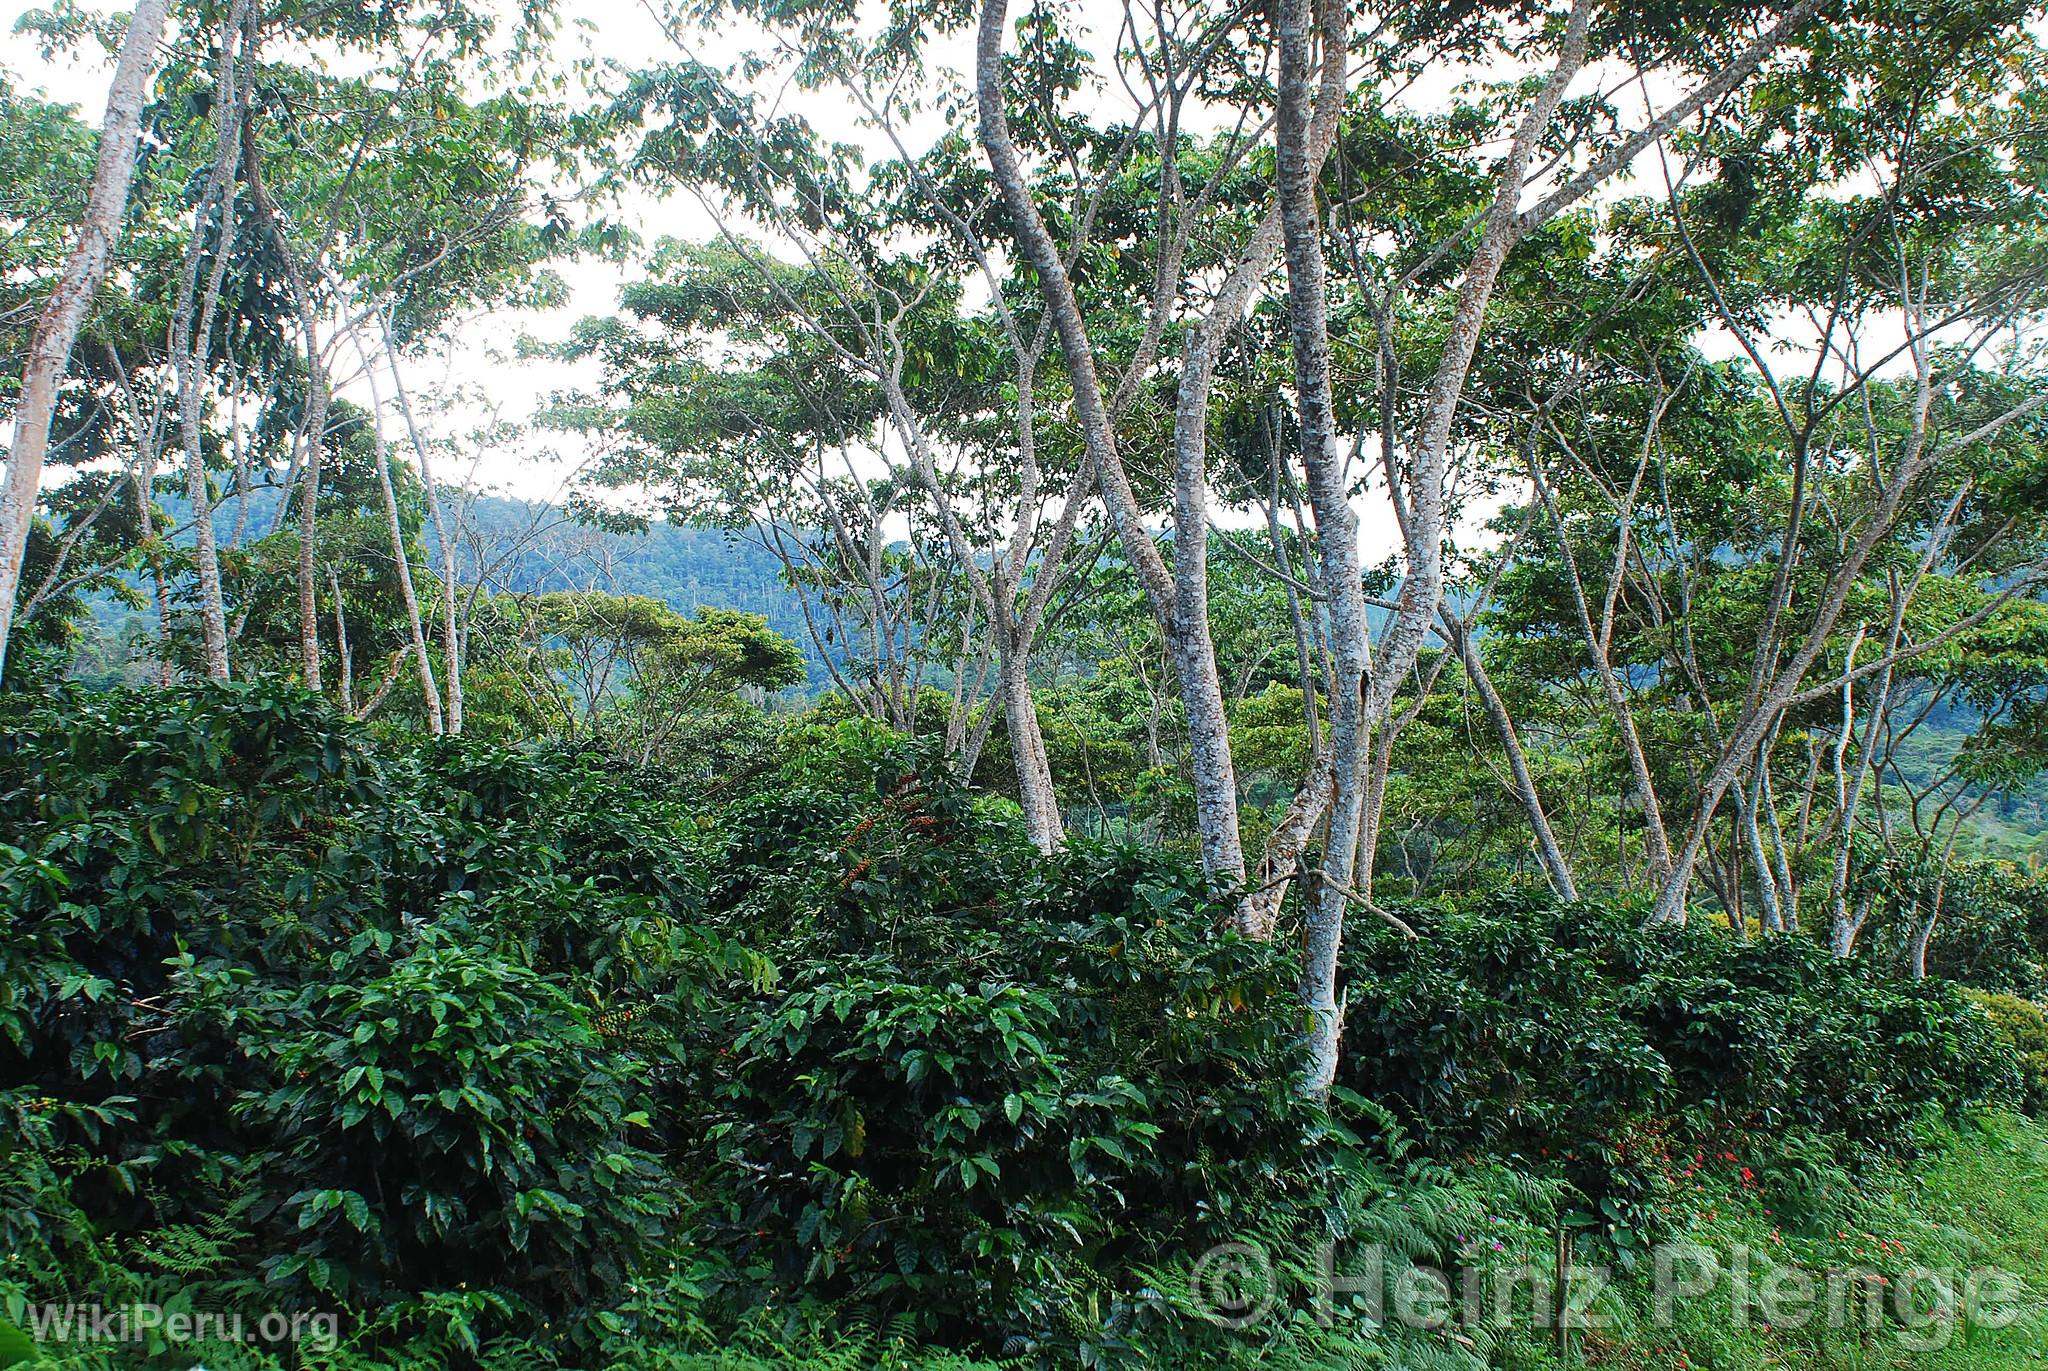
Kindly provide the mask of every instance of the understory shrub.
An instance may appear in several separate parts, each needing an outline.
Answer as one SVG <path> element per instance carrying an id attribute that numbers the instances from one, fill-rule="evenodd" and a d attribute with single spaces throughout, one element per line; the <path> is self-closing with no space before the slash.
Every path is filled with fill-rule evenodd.
<path id="1" fill-rule="evenodd" d="M 1293 1089 L 1300 1049 L 1293 974 L 1285 948 L 1218 934 L 1225 916 L 1183 864 L 1132 849 L 1076 844 L 1050 862 L 1036 857 L 1013 819 L 965 793 L 924 753 L 844 724 L 793 759 L 787 788 L 739 808 L 709 917 L 722 937 L 774 929 L 778 982 L 768 991 L 727 986 L 695 1020 L 669 1111 L 685 1119 L 679 1162 L 708 1197 L 695 1230 L 732 1262 L 720 1285 L 759 1298 L 836 1298 L 916 1316 L 927 1331 L 953 1337 L 995 1329 L 991 1344 L 1076 1345 L 1100 1336 L 1140 1264 L 1220 1240 L 1254 1212 L 1312 1203 L 1320 1121 Z M 806 778 L 838 776 L 837 802 L 816 797 Z"/>
<path id="2" fill-rule="evenodd" d="M 605 1014 L 621 986 L 670 985 L 697 960 L 724 962 L 717 944 L 685 925 L 692 871 L 686 842 L 658 808 L 621 816 L 610 836 L 600 831 L 611 787 L 586 760 L 451 741 L 388 755 L 324 702 L 290 687 L 261 683 L 66 697 L 22 709 L 0 737 L 0 821 L 18 844 L 0 852 L 0 886 L 16 914 L 0 960 L 0 1080 L 21 1084 L 38 1115 L 36 1154 L 69 1174 L 62 1197 L 92 1219 L 41 1223 L 39 1265 L 84 1274 L 110 1269 L 126 1238 L 216 1226 L 232 1210 L 234 1245 L 271 1305 L 381 1299 L 464 1284 L 480 1260 L 504 1298 L 540 1313 L 574 1314 L 608 1303 L 672 1206 L 673 1179 L 646 1143 L 645 1062 L 604 1035 Z"/>
<path id="3" fill-rule="evenodd" d="M 1300 1264 L 1327 1242 L 1375 1242 L 1453 1271 L 1526 1258 L 1576 1206 L 1611 1239 L 1651 1226 L 1673 1160 L 1696 1138 L 1736 1130 L 1833 1153 L 1908 1148 L 1920 1123 L 2016 1088 L 2007 1039 L 1950 987 L 1897 983 L 1788 939 L 1745 944 L 1709 929 L 1643 931 L 1630 908 L 1509 896 L 1452 912 L 1408 910 L 1420 939 L 1360 922 L 1350 936 L 1343 1086 L 1328 1110 L 1299 1095 L 1303 1029 L 1293 940 L 1243 941 L 1192 865 L 1161 851 L 1076 840 L 1048 859 L 1030 847 L 1014 808 L 962 786 L 932 748 L 858 721 L 792 726 L 758 787 L 711 807 L 600 754 L 461 739 L 385 744 L 301 690 L 258 682 L 6 700 L 0 739 L 0 889 L 15 915 L 0 961 L 0 1312 L 34 1298 L 139 1298 L 175 1279 L 181 1297 L 237 1309 L 343 1308 L 363 1356 L 494 1365 L 494 1346 L 578 1366 L 649 1348 L 646 1365 L 718 1365 L 717 1329 L 776 1330 L 819 1353 L 923 1339 L 978 1357 L 1300 1366 L 1387 1361 L 1393 1336 L 1359 1321 L 1295 1329 L 1285 1356 L 1191 1320 L 1187 1277 L 1202 1252 L 1250 1236 Z M 1485 1334 L 1415 1345 L 1415 1358 L 1468 1367 L 1486 1348 Z M 875 1339 L 814 1339 L 856 1314 Z"/>
<path id="4" fill-rule="evenodd" d="M 2023 1104 L 2028 1113 L 2039 1114 L 2048 1112 L 2048 1015 L 2038 1003 L 2015 996 L 1972 990 L 1969 997 L 1981 1007 L 1997 1031 L 2009 1039 L 2018 1059 L 2023 1080 Z"/>
<path id="5" fill-rule="evenodd" d="M 1348 1005 L 1341 1081 L 1355 1092 L 1394 1105 L 1425 1146 L 1441 1155 L 1505 1152 L 1564 1169 L 1594 1202 L 1626 1194 L 1635 1183 L 1643 1129 L 1652 1126 L 1678 1144 L 1735 1134 L 1820 1137 L 1852 1149 L 1906 1149 L 1924 1118 L 2013 1098 L 2020 1085 L 2010 1048 L 1953 984 L 1893 979 L 1795 938 L 1734 939 L 1718 928 L 1645 929 L 1637 909 L 1594 901 L 1560 905 L 1546 895 L 1508 894 L 1471 908 L 1428 916 L 1418 909 L 1419 939 L 1378 927 L 1360 928 L 1347 947 Z"/>

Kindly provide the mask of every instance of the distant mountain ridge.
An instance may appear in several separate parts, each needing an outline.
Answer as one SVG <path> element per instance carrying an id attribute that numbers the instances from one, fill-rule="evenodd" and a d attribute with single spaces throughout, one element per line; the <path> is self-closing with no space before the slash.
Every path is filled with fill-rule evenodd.
<path id="1" fill-rule="evenodd" d="M 781 579 L 780 560 L 760 546 L 719 530 L 656 521 L 643 532 L 614 532 L 579 523 L 550 505 L 484 494 L 471 499 L 464 512 L 479 538 L 493 589 L 517 594 L 589 588 L 655 598 L 686 614 L 710 606 L 764 615 L 770 627 L 794 641 L 804 652 L 814 687 L 825 675 L 808 632 L 797 592 Z M 250 491 L 247 538 L 269 533 L 285 489 L 265 484 Z M 220 538 L 231 536 L 241 511 L 232 497 L 215 510 L 214 523 Z M 164 494 L 159 501 L 174 523 L 185 523 L 190 506 L 183 498 Z M 477 559 L 457 538 L 462 582 L 476 582 Z M 425 539 L 430 560 L 438 571 L 439 555 L 430 531 Z M 117 618 L 127 614 L 108 600 L 102 617 Z M 547 531 L 527 537 L 537 525 Z"/>

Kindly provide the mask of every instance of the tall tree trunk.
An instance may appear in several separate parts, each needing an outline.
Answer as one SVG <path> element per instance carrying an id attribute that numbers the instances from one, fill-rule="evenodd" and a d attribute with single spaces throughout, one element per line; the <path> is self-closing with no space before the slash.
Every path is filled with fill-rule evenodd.
<path id="1" fill-rule="evenodd" d="M 1368 649 L 1357 567 L 1355 520 L 1341 476 L 1333 470 L 1319 502 L 1314 468 L 1307 473 L 1321 539 L 1333 658 L 1332 747 L 1336 785 L 1331 807 L 1326 872 L 1345 877 L 1344 889 L 1326 888 L 1312 916 L 1303 978 L 1311 1021 L 1309 1092 L 1322 1093 L 1334 1077 L 1342 1022 L 1334 991 L 1343 918 L 1359 833 L 1359 746 L 1365 730 L 1384 717 L 1440 609 L 1443 588 L 1444 478 L 1453 425 L 1499 271 L 1526 227 L 1518 205 L 1529 160 L 1584 59 L 1594 0 L 1574 0 L 1556 64 L 1526 112 L 1496 175 L 1495 198 L 1468 266 L 1415 444 L 1404 535 L 1406 570 L 1400 601 L 1363 699 L 1356 699 Z M 1276 110 L 1281 209 L 1287 249 L 1298 386 L 1304 393 L 1317 383 L 1315 360 L 1303 358 L 1303 344 L 1316 347 L 1314 321 L 1326 318 L 1312 176 L 1304 176 L 1309 18 L 1306 0 L 1282 0 L 1277 32 L 1281 72 Z M 1303 408 L 1303 460 L 1335 459 L 1325 420 Z M 1327 47 L 1341 51 L 1345 11 L 1333 5 L 1322 36 Z M 1321 330 L 1321 393 L 1312 403 L 1328 406 L 1327 327 Z M 1356 629 L 1341 598 L 1358 600 Z"/>
<path id="2" fill-rule="evenodd" d="M 1516 794 L 1528 818 L 1538 855 L 1557 894 L 1566 901 L 1579 899 L 1570 866 L 1552 830 L 1512 719 L 1485 666 L 1469 629 L 1448 613 L 1443 616 L 1468 677 L 1507 756 Z"/>
<path id="3" fill-rule="evenodd" d="M 1889 664 L 1881 672 L 1869 710 L 1869 716 L 1853 782 L 1845 772 L 1846 751 L 1852 739 L 1855 714 L 1853 680 L 1845 679 L 1842 686 L 1842 720 L 1833 755 L 1839 825 L 1830 889 L 1831 945 L 1839 956 L 1850 956 L 1867 916 L 1870 900 L 1867 892 L 1852 911 L 1848 898 L 1855 828 L 1861 799 L 1876 761 L 1879 731 L 1888 713 L 1894 670 Z M 1892 588 L 1895 602 L 1885 650 L 1888 659 L 1895 653 L 1903 629 L 1904 599 L 1895 583 Z M 1860 628 L 1844 660 L 1852 668 L 1862 639 Z"/>
<path id="4" fill-rule="evenodd" d="M 1014 631 L 998 627 L 998 687 L 1002 696 L 1006 727 L 1012 747 L 1014 767 L 1030 840 L 1040 852 L 1050 854 L 1058 849 L 1065 836 L 1050 769 L 1031 693 L 1025 656 L 1015 650 Z"/>
<path id="5" fill-rule="evenodd" d="M 1787 932 L 1784 913 L 1775 877 L 1763 843 L 1758 821 L 1758 802 L 1741 779 L 1737 778 L 1733 784 L 1737 821 L 1754 875 L 1759 904 L 1759 923 L 1766 932 Z"/>
<path id="6" fill-rule="evenodd" d="M 443 653 L 442 681 L 446 692 L 445 729 L 452 734 L 462 733 L 464 700 L 458 624 L 455 550 L 451 543 L 432 470 L 429 450 L 418 426 L 398 364 L 398 355 L 387 320 L 379 319 L 385 351 L 401 413 L 419 468 L 424 492 L 441 560 L 441 626 Z"/>
<path id="7" fill-rule="evenodd" d="M 439 736 L 446 732 L 442 703 L 425 634 L 423 618 L 418 604 L 391 472 L 392 454 L 384 439 L 382 394 L 375 382 L 375 365 L 368 350 L 361 348 L 359 335 L 357 341 L 371 394 L 373 435 L 378 483 L 402 601 L 414 653 L 416 657 L 423 702 L 431 734 Z"/>
<path id="8" fill-rule="evenodd" d="M 320 341 L 316 309 L 305 267 L 279 216 L 264 181 L 253 119 L 243 120 L 245 176 L 258 219 L 268 233 L 282 260 L 301 334 L 308 375 L 308 395 L 303 424 L 303 451 L 297 512 L 300 538 L 297 573 L 301 671 L 305 685 L 316 692 L 322 687 L 317 598 L 317 526 L 319 493 L 324 471 L 325 430 L 331 397 L 325 359 Z"/>
<path id="9" fill-rule="evenodd" d="M 345 620 L 345 603 L 337 573 L 330 567 L 327 574 L 331 592 L 339 674 L 338 688 L 340 706 L 347 713 L 354 714 L 352 656 Z"/>
<path id="10" fill-rule="evenodd" d="M 1596 625 L 1576 556 L 1570 544 L 1568 529 L 1543 473 L 1532 443 L 1526 455 L 1529 473 L 1547 514 L 1565 568 L 1583 645 L 1612 712 L 1628 763 L 1636 798 L 1644 816 L 1644 838 L 1648 870 L 1652 881 L 1662 881 L 1672 869 L 1672 858 L 1668 833 L 1648 758 L 1635 724 L 1631 702 L 1614 667 L 1608 641 Z"/>
<path id="11" fill-rule="evenodd" d="M 215 105 L 216 155 L 194 222 L 174 317 L 171 347 L 177 374 L 180 434 L 185 456 L 187 497 L 192 507 L 204 659 L 210 680 L 229 679 L 228 637 L 209 486 L 201 437 L 202 383 L 204 379 L 212 325 L 224 280 L 232 237 L 235 174 L 241 147 L 241 125 L 247 101 L 250 60 L 237 46 L 248 25 L 248 0 L 237 0 L 222 23 Z M 199 291 L 199 269 L 210 216 L 217 214 L 220 220 L 214 259 L 203 294 Z"/>
<path id="12" fill-rule="evenodd" d="M 1277 194 L 1288 279 L 1288 316 L 1305 482 L 1317 525 L 1320 572 L 1326 603 L 1331 654 L 1329 754 L 1333 785 L 1327 814 L 1322 879 L 1307 921 L 1302 993 L 1309 1018 L 1310 1063 L 1304 1085 L 1311 1094 L 1324 1094 L 1334 1080 L 1342 1025 L 1336 990 L 1343 918 L 1351 901 L 1362 806 L 1364 726 L 1362 688 L 1370 651 L 1355 514 L 1337 437 L 1330 377 L 1326 270 L 1315 184 L 1318 162 L 1311 147 L 1311 80 L 1316 29 L 1321 27 L 1326 59 L 1342 62 L 1347 14 L 1340 8 L 1317 18 L 1310 0 L 1279 0 L 1276 28 L 1278 75 L 1276 95 Z"/>
<path id="13" fill-rule="evenodd" d="M 414 587 L 389 465 L 391 457 L 383 441 L 379 424 L 375 458 L 381 502 L 384 510 L 396 573 L 418 672 L 430 733 L 438 736 L 446 732 L 440 695 L 426 641 L 423 622 Z"/>
<path id="14" fill-rule="evenodd" d="M 105 277 L 119 235 L 135 167 L 141 111 L 167 14 L 168 0 L 138 0 L 123 39 L 103 121 L 96 170 L 88 192 L 79 236 L 33 330 L 17 403 L 16 424 L 0 506 L 0 676 L 4 676 L 7 648 L 29 532 L 34 517 L 58 389 L 89 307 Z"/>
<path id="15" fill-rule="evenodd" d="M 1075 418 L 1117 532 L 1161 628 L 1180 682 L 1187 711 L 1196 787 L 1196 809 L 1204 871 L 1221 888 L 1242 890 L 1245 872 L 1222 691 L 1209 638 L 1206 605 L 1196 599 L 1201 586 L 1187 584 L 1195 568 L 1182 564 L 1170 573 L 1149 529 L 1122 462 L 1087 327 L 1063 257 L 1033 199 L 1029 181 L 1009 127 L 1003 101 L 1002 48 L 1007 6 L 1004 0 L 985 0 L 979 19 L 976 60 L 976 91 L 980 139 L 1009 214 L 1020 253 L 1037 277 L 1069 375 Z"/>

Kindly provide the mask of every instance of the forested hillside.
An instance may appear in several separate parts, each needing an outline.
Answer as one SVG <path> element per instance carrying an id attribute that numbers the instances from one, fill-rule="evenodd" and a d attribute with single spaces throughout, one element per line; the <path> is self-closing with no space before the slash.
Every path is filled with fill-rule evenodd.
<path id="1" fill-rule="evenodd" d="M 809 661 L 805 686 L 813 690 L 823 678 L 818 649 L 808 633 L 796 592 L 781 575 L 781 563 L 749 538 L 736 533 L 654 521 L 643 527 L 598 528 L 555 506 L 478 493 L 464 496 L 461 507 L 470 536 L 459 576 L 466 581 L 512 595 L 596 589 L 649 596 L 686 615 L 706 606 L 762 615 L 771 629 L 799 644 Z M 81 623 L 80 640 L 70 645 L 72 676 L 101 684 L 148 677 L 155 626 L 147 606 L 137 607 L 132 593 L 141 587 L 141 578 L 130 576 L 125 595 L 105 591 L 93 601 L 91 619 Z M 282 488 L 263 485 L 244 498 L 223 499 L 212 514 L 216 537 L 226 542 L 246 519 L 264 528 L 275 525 L 284 506 Z M 170 495 L 160 501 L 167 519 L 184 530 L 173 543 L 190 547 L 189 502 Z"/>
<path id="2" fill-rule="evenodd" d="M 1565 1371 L 2043 1367 L 2048 1342 L 2048 0 L 1268 0 L 694 2 L 71 0 L 20 11 L 0 50 L 0 1013 L 0 1371 L 574 1371 Z"/>

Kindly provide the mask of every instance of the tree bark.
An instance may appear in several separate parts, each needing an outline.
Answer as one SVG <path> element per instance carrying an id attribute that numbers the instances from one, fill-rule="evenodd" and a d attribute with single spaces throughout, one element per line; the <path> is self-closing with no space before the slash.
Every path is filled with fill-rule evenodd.
<path id="1" fill-rule="evenodd" d="M 426 641 L 423 621 L 416 595 L 390 468 L 391 455 L 384 441 L 381 418 L 381 398 L 376 396 L 373 388 L 374 463 L 402 602 L 405 612 L 430 733 L 438 737 L 446 731 L 440 695 Z"/>
<path id="2" fill-rule="evenodd" d="M 354 714 L 352 655 L 345 621 L 345 603 L 338 576 L 330 566 L 328 576 L 333 606 L 333 616 L 337 648 L 339 705 L 348 714 Z"/>
<path id="3" fill-rule="evenodd" d="M 301 332 L 308 377 L 298 508 L 299 541 L 297 573 L 301 671 L 305 687 L 317 691 L 322 687 L 317 598 L 317 526 L 319 493 L 324 471 L 325 430 L 331 397 L 325 360 L 319 337 L 317 313 L 306 271 L 265 186 L 253 119 L 243 120 L 245 175 L 257 217 L 268 233 L 282 260 Z"/>
<path id="4" fill-rule="evenodd" d="M 1885 483 L 1865 524 L 1827 581 L 1808 631 L 1787 665 L 1763 683 L 1732 729 L 1718 760 L 1701 785 L 1696 815 L 1651 913 L 1649 923 L 1683 923 L 1692 874 L 1715 812 L 1742 767 L 1744 756 L 1757 747 L 1800 694 L 1800 688 L 1826 648 L 1855 585 L 1880 542 L 1897 522 L 1906 495 L 1937 461 L 2038 404 L 2041 397 L 1932 451 L 1927 447 L 1925 425 L 1932 399 L 1930 379 L 1923 369 L 1913 433 L 1891 477 Z M 1943 542 L 1938 536 L 1929 541 L 1915 573 L 1914 584 L 1924 577 Z M 1943 522 L 1945 527 L 1962 499 L 1958 494 Z M 1877 669 L 1887 668 L 1895 658 L 1889 653 Z M 1796 539 L 1799 530 L 1787 527 L 1786 539 Z M 1843 676 L 1853 678 L 1855 668 L 1847 668 Z M 1911 586 L 1898 593 L 1909 597 Z"/>
<path id="5" fill-rule="evenodd" d="M 1319 562 L 1331 648 L 1329 768 L 1333 777 L 1319 893 L 1307 920 L 1302 992 L 1309 1019 L 1310 1063 L 1304 1085 L 1311 1094 L 1325 1094 L 1334 1079 L 1342 1024 L 1336 989 L 1344 912 L 1351 900 L 1362 806 L 1361 763 L 1365 734 L 1361 692 L 1370 650 L 1360 565 L 1357 525 L 1336 432 L 1330 373 L 1326 269 L 1316 191 L 1318 161 L 1311 146 L 1310 82 L 1317 28 L 1328 60 L 1342 69 L 1346 16 L 1342 8 L 1317 16 L 1310 0 L 1279 0 L 1277 11 L 1278 82 L 1276 88 L 1277 195 L 1288 280 L 1288 321 L 1306 489 L 1317 525 Z"/>
<path id="6" fill-rule="evenodd" d="M 185 455 L 187 494 L 194 518 L 194 553 L 199 589 L 203 652 L 209 679 L 229 679 L 228 637 L 209 486 L 201 436 L 202 387 L 210 345 L 211 329 L 224 279 L 232 238 L 235 175 L 241 148 L 241 124 L 246 109 L 252 55 L 238 48 L 248 26 L 248 0 L 237 0 L 222 23 L 215 105 L 216 156 L 196 213 L 173 324 L 172 351 L 177 375 L 180 433 Z M 214 259 L 203 294 L 199 290 L 199 268 L 209 215 L 218 213 L 220 224 Z"/>
<path id="7" fill-rule="evenodd" d="M 1930 909 L 1928 916 L 1923 919 L 1914 916 L 1908 951 L 1908 973 L 1911 979 L 1924 980 L 1927 974 L 1927 954 L 1933 931 L 1938 918 L 1938 909 Z M 1916 916 L 1919 910 L 1916 903 L 1912 908 Z"/>
<path id="8" fill-rule="evenodd" d="M 419 466 L 423 488 L 441 558 L 441 625 L 444 666 L 441 678 L 446 692 L 445 727 L 450 734 L 462 733 L 464 700 L 457 606 L 455 550 L 449 538 L 427 446 L 421 435 L 399 367 L 397 353 L 387 320 L 380 318 L 384 348 L 401 414 Z"/>
<path id="9" fill-rule="evenodd" d="M 1485 666 L 1470 631 L 1447 612 L 1443 617 L 1455 647 L 1508 760 L 1515 791 L 1529 821 L 1539 857 L 1558 896 L 1572 902 L 1579 899 L 1570 866 L 1551 827 L 1512 719 Z"/>
<path id="10" fill-rule="evenodd" d="M 1199 613 L 1185 613 L 1203 587 L 1177 583 L 1147 527 L 1120 454 L 1087 327 L 1062 255 L 1033 199 L 1027 176 L 1009 127 L 1003 102 L 1002 47 L 1007 6 L 1005 0 L 984 0 L 977 33 L 976 92 L 980 140 L 1008 212 L 1020 252 L 1037 277 L 1069 375 L 1075 419 L 1117 532 L 1166 639 L 1186 703 L 1195 780 L 1197 819 L 1204 871 L 1221 888 L 1242 891 L 1245 873 L 1223 695 L 1208 631 L 1206 602 L 1199 602 Z M 1177 567 L 1184 578 L 1192 569 Z"/>
<path id="11" fill-rule="evenodd" d="M 1002 695 L 1006 726 L 1013 752 L 1013 763 L 1029 838 L 1041 853 L 1051 854 L 1064 842 L 1064 829 L 1028 677 L 1026 655 L 998 641 L 998 687 Z M 998 629 L 998 638 L 1014 637 L 1014 632 L 1007 634 Z"/>
<path id="12" fill-rule="evenodd" d="M 120 48 L 103 122 L 94 177 L 89 187 L 79 236 L 32 332 L 20 390 L 4 490 L 0 492 L 0 676 L 4 676 L 7 647 L 30 528 L 33 521 L 59 385 L 90 305 L 105 277 L 120 230 L 135 169 L 141 111 L 164 25 L 169 0 L 138 0 Z"/>
<path id="13" fill-rule="evenodd" d="M 1644 839 L 1650 879 L 1661 882 L 1671 870 L 1672 860 L 1668 832 L 1646 752 L 1635 725 L 1632 707 L 1612 661 L 1609 641 L 1595 625 L 1588 597 L 1566 525 L 1532 446 L 1527 453 L 1529 472 L 1546 511 L 1565 568 L 1584 647 L 1613 714 L 1629 766 L 1635 794 L 1644 816 Z"/>

